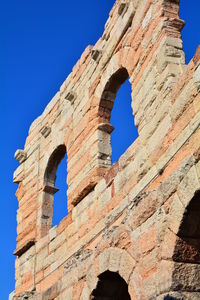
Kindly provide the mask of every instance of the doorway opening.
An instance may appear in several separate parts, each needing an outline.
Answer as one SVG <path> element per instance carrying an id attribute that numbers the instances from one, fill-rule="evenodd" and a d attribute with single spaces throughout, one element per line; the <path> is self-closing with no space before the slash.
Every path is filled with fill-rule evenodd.
<path id="1" fill-rule="evenodd" d="M 92 300 L 123 300 L 131 300 L 130 296 L 128 292 L 128 286 L 126 282 L 118 273 L 109 271 L 105 271 L 105 272 L 98 276 L 98 282 L 97 286 L 95 290 L 93 290 L 91 297 Z"/>

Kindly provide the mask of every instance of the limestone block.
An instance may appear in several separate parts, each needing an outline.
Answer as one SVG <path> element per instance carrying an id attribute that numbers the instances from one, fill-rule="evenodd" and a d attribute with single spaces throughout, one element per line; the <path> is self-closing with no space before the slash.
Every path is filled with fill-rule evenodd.
<path id="1" fill-rule="evenodd" d="M 49 246 L 49 252 L 52 253 L 50 252 L 55 251 L 56 247 L 57 249 L 59 245 L 63 243 L 64 243 L 64 242 L 66 239 L 66 234 L 64 231 L 58 235 L 52 240 L 50 241 Z"/>
<path id="2" fill-rule="evenodd" d="M 98 200 L 99 206 L 100 209 L 102 210 L 107 204 L 111 199 L 111 185 L 110 187 L 106 187 L 108 188 L 103 192 L 101 194 Z"/>
<path id="3" fill-rule="evenodd" d="M 156 274 L 154 273 L 150 276 L 146 278 L 148 279 L 144 280 L 143 290 L 145 295 L 146 300 L 147 299 L 155 299 L 157 300 L 157 292 L 158 288 L 156 282 L 157 282 L 156 278 Z"/>
<path id="4" fill-rule="evenodd" d="M 21 265 L 27 262 L 28 261 L 29 261 L 33 258 L 35 254 L 35 250 L 34 247 L 32 247 L 28 249 L 19 259 Z"/>
<path id="5" fill-rule="evenodd" d="M 195 166 L 193 166 L 189 171 L 181 182 L 178 187 L 177 192 L 181 201 L 186 208 L 187 206 L 194 195 L 196 191 L 200 189 L 200 182 L 198 178 L 197 172 Z"/>
<path id="6" fill-rule="evenodd" d="M 152 7 L 151 5 L 145 16 L 142 22 L 142 25 L 143 29 L 147 26 L 150 21 L 152 17 Z"/>
<path id="7" fill-rule="evenodd" d="M 129 285 L 129 286 L 133 287 L 135 294 L 137 298 L 135 299 L 140 299 L 144 298 L 142 291 L 143 288 L 142 283 L 142 276 L 138 273 L 140 272 L 134 271 L 132 275 L 131 274 L 131 279 Z"/>
<path id="8" fill-rule="evenodd" d="M 90 298 L 90 292 L 87 286 L 86 285 L 83 289 L 80 300 L 89 300 Z"/>
<path id="9" fill-rule="evenodd" d="M 165 38 L 166 45 L 168 45 L 174 47 L 178 49 L 182 49 L 183 48 L 183 44 L 181 39 L 179 38 L 168 36 L 166 37 Z"/>
<path id="10" fill-rule="evenodd" d="M 175 194 L 172 204 L 170 208 L 170 209 L 167 221 L 168 221 L 168 226 L 176 235 L 178 232 L 180 227 L 181 221 L 184 215 L 185 208 L 182 203 L 179 199 L 177 194 Z"/>
<path id="11" fill-rule="evenodd" d="M 14 183 L 18 183 L 22 181 L 24 177 L 24 165 L 19 165 L 19 166 L 15 171 L 13 175 L 13 181 Z"/>
<path id="12" fill-rule="evenodd" d="M 129 282 L 129 280 L 135 266 L 135 262 L 133 258 L 127 253 L 124 251 L 122 254 L 120 262 L 119 271 L 119 273 L 123 279 L 127 282 Z"/>
<path id="13" fill-rule="evenodd" d="M 49 237 L 50 241 L 51 241 L 56 238 L 57 232 L 57 225 L 55 226 L 49 230 Z"/>
<path id="14" fill-rule="evenodd" d="M 49 254 L 48 251 L 48 247 L 43 248 L 38 254 L 37 252 L 36 263 L 36 272 L 38 272 L 44 268 L 44 265 L 45 259 L 48 255 Z"/>
<path id="15" fill-rule="evenodd" d="M 66 257 L 65 256 L 67 252 L 67 245 L 65 242 L 64 244 L 60 246 L 55 250 L 54 255 L 54 261 L 51 263 L 50 268 L 50 272 L 52 272 L 56 270 L 66 261 Z"/>
<path id="16" fill-rule="evenodd" d="M 200 289 L 200 266 L 197 264 L 177 263 L 174 264 L 173 277 L 173 287 L 175 288 L 179 286 L 181 283 L 183 290 L 192 291 L 196 291 L 197 293 Z"/>
<path id="17" fill-rule="evenodd" d="M 46 236 L 45 236 L 38 241 L 37 240 L 36 247 L 36 252 L 38 252 L 47 245 L 48 245 L 49 238 L 47 234 Z"/>
<path id="18" fill-rule="evenodd" d="M 163 260 L 158 264 L 157 280 L 156 281 L 157 289 L 157 293 L 160 294 L 164 293 L 170 290 L 173 280 L 172 276 L 174 267 L 174 263 L 173 261 Z"/>
<path id="19" fill-rule="evenodd" d="M 98 280 L 98 279 L 95 268 L 93 265 L 88 271 L 87 276 L 86 274 L 86 279 L 87 285 L 90 291 L 91 291 L 96 288 Z"/>
<path id="20" fill-rule="evenodd" d="M 106 271 L 107 270 L 109 270 L 109 264 L 111 249 L 109 248 L 105 250 L 104 251 L 104 252 L 100 254 L 99 263 L 99 267 L 100 273 L 102 273 Z"/>
<path id="21" fill-rule="evenodd" d="M 112 272 L 118 272 L 120 268 L 120 264 L 121 258 L 123 252 L 124 251 L 118 248 L 111 248 L 109 260 L 109 270 Z"/>
<path id="22" fill-rule="evenodd" d="M 150 155 L 160 143 L 161 145 L 161 142 L 167 133 L 170 129 L 172 125 L 171 123 L 171 119 L 169 115 L 167 115 L 161 122 L 158 127 L 154 133 L 149 139 L 147 146 L 147 150 Z"/>
<path id="23" fill-rule="evenodd" d="M 103 179 L 105 178 L 101 179 L 97 185 L 95 187 L 95 194 L 97 198 L 106 188 L 107 187 L 105 179 Z"/>
<path id="24" fill-rule="evenodd" d="M 124 172 L 118 172 L 114 179 L 114 183 L 115 191 L 116 195 L 121 189 L 122 191 L 123 187 L 124 186 L 127 179 L 126 178 L 124 175 Z"/>
<path id="25" fill-rule="evenodd" d="M 27 154 L 26 151 L 18 149 L 18 151 L 17 149 L 14 155 L 15 159 L 19 161 L 19 163 L 23 163 L 27 158 Z"/>
<path id="26" fill-rule="evenodd" d="M 66 289 L 60 296 L 58 299 L 60 300 L 64 299 L 71 300 L 73 299 L 73 287 L 69 287 L 71 288 Z M 57 298 L 55 299 L 57 300 Z"/>
<path id="27" fill-rule="evenodd" d="M 197 112 L 194 117 L 189 124 L 190 129 L 190 133 L 192 134 L 195 134 L 195 131 L 199 129 L 200 127 L 200 112 Z"/>
<path id="28" fill-rule="evenodd" d="M 47 254 L 49 255 L 45 257 L 43 263 L 43 268 L 46 269 L 52 265 L 55 261 L 54 252 L 50 253 L 52 254 Z"/>
<path id="29" fill-rule="evenodd" d="M 192 101 L 193 101 L 192 92 L 193 87 L 192 82 L 189 82 L 184 88 L 180 95 L 177 98 L 170 112 L 171 117 L 173 121 L 180 117 L 183 112 Z"/>

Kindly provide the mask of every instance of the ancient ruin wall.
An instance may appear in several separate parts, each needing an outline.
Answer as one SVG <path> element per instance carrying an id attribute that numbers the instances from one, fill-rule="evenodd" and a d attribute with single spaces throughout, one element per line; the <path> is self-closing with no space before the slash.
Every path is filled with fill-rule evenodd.
<path id="1" fill-rule="evenodd" d="M 20 164 L 14 174 L 14 180 L 19 186 L 16 194 L 19 205 L 17 214 L 16 283 L 13 299 L 57 299 L 77 300 L 102 299 L 95 295 L 102 292 L 99 283 L 108 271 L 119 274 L 127 288 L 131 299 L 163 299 L 168 294 L 185 299 L 200 299 L 200 219 L 199 215 L 200 159 L 200 48 L 187 66 L 185 62 L 180 32 L 185 23 L 179 18 L 179 0 L 118 0 L 111 11 L 103 35 L 94 46 L 87 47 L 71 73 L 41 115 L 32 124 L 23 150 L 18 150 L 15 155 Z M 111 164 L 111 156 L 110 135 L 113 129 L 110 117 L 117 90 L 129 77 L 132 88 L 132 108 L 139 136 L 114 165 Z M 68 214 L 58 225 L 52 228 L 53 200 L 56 191 L 55 182 L 57 166 L 67 151 Z"/>

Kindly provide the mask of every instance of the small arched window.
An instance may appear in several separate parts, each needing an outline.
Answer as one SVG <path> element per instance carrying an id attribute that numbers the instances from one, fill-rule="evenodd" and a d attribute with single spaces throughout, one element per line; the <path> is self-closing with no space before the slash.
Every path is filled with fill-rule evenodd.
<path id="1" fill-rule="evenodd" d="M 59 216 L 64 216 L 67 214 L 67 198 L 66 193 L 67 185 L 65 185 L 65 188 L 63 187 L 65 181 L 66 183 L 67 166 L 66 161 L 67 163 L 66 149 L 65 145 L 59 145 L 54 151 L 51 155 L 48 162 L 44 177 L 44 191 L 42 207 L 42 215 L 43 235 L 45 235 L 52 226 L 52 224 L 55 225 L 61 218 Z M 63 209 L 60 204 L 60 210 L 58 218 L 53 218 L 54 213 L 54 202 L 55 198 L 54 194 L 59 190 L 55 185 L 57 177 L 59 171 L 59 177 L 63 177 L 60 181 L 61 185 L 60 186 L 64 191 L 61 196 L 64 199 L 59 199 L 65 204 L 66 202 L 66 211 L 63 215 Z M 57 170 L 60 164 L 62 160 L 63 165 L 61 170 Z M 63 172 L 65 167 L 66 168 L 65 172 Z M 60 213 L 61 211 L 62 209 L 62 213 Z M 54 223 L 53 220 L 54 219 Z"/>

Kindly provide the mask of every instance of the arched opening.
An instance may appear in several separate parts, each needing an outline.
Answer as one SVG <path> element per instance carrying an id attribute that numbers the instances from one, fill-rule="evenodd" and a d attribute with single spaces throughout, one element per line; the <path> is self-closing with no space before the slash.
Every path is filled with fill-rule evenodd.
<path id="1" fill-rule="evenodd" d="M 200 263 L 200 191 L 198 191 L 192 199 L 189 204 L 185 211 L 179 230 L 178 234 L 178 238 L 175 249 L 173 257 L 173 260 L 178 262 L 182 262 L 198 264 Z"/>
<path id="2" fill-rule="evenodd" d="M 42 207 L 42 217 L 43 231 L 43 235 L 47 233 L 50 228 L 54 225 L 58 224 L 63 217 L 67 214 L 67 198 L 66 194 L 67 190 L 66 180 L 67 170 L 67 166 L 66 164 L 67 160 L 66 149 L 65 145 L 59 145 L 54 151 L 50 157 L 48 163 L 45 173 L 44 180 L 44 193 Z M 57 196 L 53 196 L 59 191 L 59 187 L 62 191 L 58 193 Z M 55 185 L 55 183 L 58 183 L 58 189 Z"/>
<path id="3" fill-rule="evenodd" d="M 128 286 L 126 282 L 118 273 L 109 271 L 107 271 L 98 276 L 98 281 L 96 289 L 93 290 L 91 297 L 92 300 L 131 300 L 130 296 L 128 292 Z"/>
<path id="4" fill-rule="evenodd" d="M 65 155 L 59 164 L 57 169 L 55 185 L 59 190 L 54 196 L 53 209 L 53 216 L 52 225 L 54 226 L 60 223 L 61 220 L 66 216 L 68 211 L 67 204 L 67 184 L 66 180 L 67 176 L 67 154 L 65 154 Z"/>
<path id="5" fill-rule="evenodd" d="M 131 104 L 132 99 L 131 96 L 131 85 L 128 78 L 122 85 L 119 89 L 116 96 L 111 114 L 111 124 L 115 127 L 111 135 L 111 140 L 112 154 L 111 159 L 113 163 L 119 159 L 119 158 L 126 150 L 135 140 L 138 136 L 138 132 L 137 128 L 134 123 L 134 118 L 132 113 Z"/>
<path id="6" fill-rule="evenodd" d="M 182 294 L 186 295 L 184 299 L 193 299 L 193 292 L 196 296 L 196 293 L 200 290 L 199 286 L 200 272 L 200 192 L 198 191 L 194 196 L 187 207 L 183 216 L 181 224 L 178 231 L 177 238 L 173 255 L 174 266 L 172 274 L 172 279 L 171 290 L 176 292 L 179 297 L 176 297 L 179 299 Z M 188 297 L 186 293 L 188 293 Z"/>
<path id="7" fill-rule="evenodd" d="M 99 129 L 105 132 L 104 147 L 100 147 L 101 149 L 100 153 L 100 157 L 105 159 L 107 162 L 112 160 L 113 163 L 119 159 L 119 158 L 133 142 L 138 136 L 138 130 L 134 124 L 134 120 L 131 107 L 131 85 L 129 81 L 129 74 L 125 68 L 121 68 L 111 76 L 106 85 L 102 94 L 99 110 L 100 121 L 101 123 Z M 102 151 L 103 148 L 104 154 Z"/>

